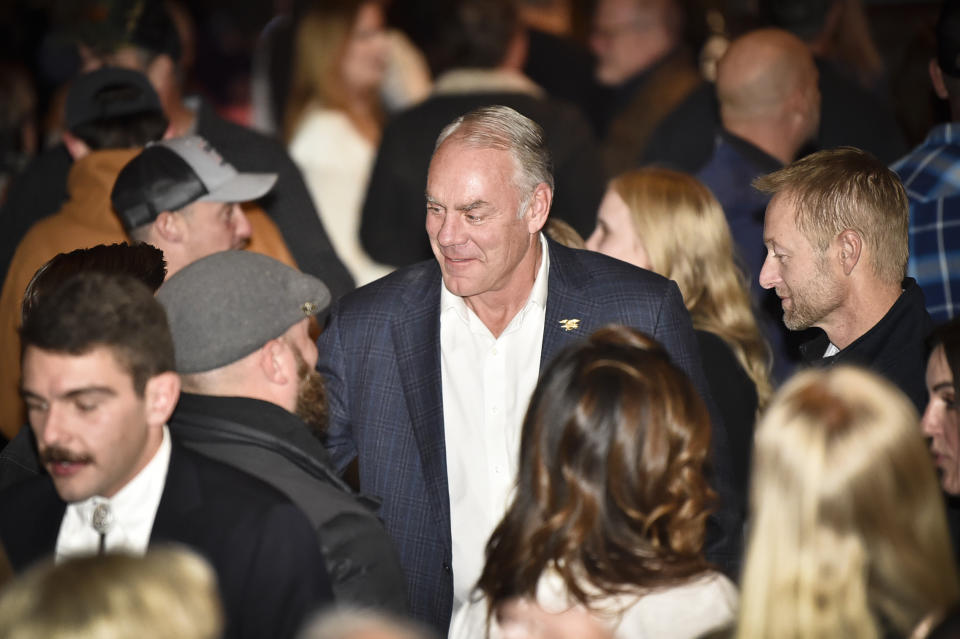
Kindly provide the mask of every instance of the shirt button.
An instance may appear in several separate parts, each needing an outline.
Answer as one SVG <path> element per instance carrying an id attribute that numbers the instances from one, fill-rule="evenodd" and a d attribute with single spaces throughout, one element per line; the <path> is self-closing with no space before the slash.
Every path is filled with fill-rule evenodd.
<path id="1" fill-rule="evenodd" d="M 495 347 L 494 346 L 491 350 L 491 352 L 494 356 L 498 355 L 498 349 Z"/>
<path id="2" fill-rule="evenodd" d="M 491 409 L 493 414 L 497 414 L 498 412 L 498 408 L 496 407 L 492 407 L 492 409 Z"/>
<path id="3" fill-rule="evenodd" d="M 451 567 L 449 563 L 445 561 L 444 563 L 443 561 L 443 570 L 448 573 L 451 572 Z"/>

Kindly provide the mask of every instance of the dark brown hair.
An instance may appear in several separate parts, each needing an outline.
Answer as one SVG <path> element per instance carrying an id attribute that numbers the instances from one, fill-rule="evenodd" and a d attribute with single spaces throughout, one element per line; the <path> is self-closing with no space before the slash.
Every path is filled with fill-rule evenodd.
<path id="1" fill-rule="evenodd" d="M 955 395 L 960 398 L 960 316 L 936 327 L 928 338 L 927 343 L 930 355 L 937 346 L 943 346 L 945 358 L 952 375 Z"/>
<path id="2" fill-rule="evenodd" d="M 615 593 L 638 593 L 682 582 L 709 568 L 702 554 L 705 522 L 715 496 L 704 479 L 703 468 L 709 450 L 710 426 L 708 412 L 690 381 L 654 340 L 630 328 L 610 326 L 599 330 L 586 341 L 564 349 L 546 369 L 535 390 L 523 426 L 516 497 L 488 543 L 486 564 L 477 587 L 488 597 L 491 610 L 513 596 L 534 596 L 539 576 L 550 567 L 559 572 L 571 597 L 588 607 L 598 598 Z"/>
<path id="3" fill-rule="evenodd" d="M 160 287 L 166 275 L 166 266 L 162 251 L 150 245 L 141 243 L 133 245 L 118 243 L 109 245 L 98 245 L 56 255 L 35 272 L 26 289 L 22 302 L 21 323 L 25 322 L 28 315 L 41 298 L 53 291 L 76 273 L 89 271 L 129 275 L 141 281 L 154 292 Z"/>
<path id="4" fill-rule="evenodd" d="M 72 277 L 52 292 L 43 296 L 24 321 L 20 333 L 23 351 L 32 346 L 47 351 L 79 356 L 86 354 L 99 347 L 106 347 L 131 376 L 135 392 L 142 397 L 148 380 L 161 373 L 175 370 L 174 349 L 165 312 L 146 285 L 130 276 L 85 272 Z"/>

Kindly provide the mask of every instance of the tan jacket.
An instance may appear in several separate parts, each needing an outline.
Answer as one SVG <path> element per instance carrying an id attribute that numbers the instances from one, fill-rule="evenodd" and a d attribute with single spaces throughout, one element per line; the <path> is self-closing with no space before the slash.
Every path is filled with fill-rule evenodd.
<path id="1" fill-rule="evenodd" d="M 0 433 L 11 439 L 25 421 L 24 407 L 19 395 L 20 373 L 20 343 L 18 333 L 22 298 L 28 284 L 37 270 L 57 254 L 97 245 L 130 242 L 110 204 L 110 194 L 117 175 L 127 162 L 139 153 L 139 149 L 96 151 L 75 162 L 69 171 L 67 187 L 69 199 L 57 213 L 36 223 L 19 244 L 10 265 L 0 296 Z M 249 249 L 265 254 L 292 266 L 296 265 L 276 226 L 257 205 L 247 205 L 243 208 L 251 223 L 252 237 Z"/>

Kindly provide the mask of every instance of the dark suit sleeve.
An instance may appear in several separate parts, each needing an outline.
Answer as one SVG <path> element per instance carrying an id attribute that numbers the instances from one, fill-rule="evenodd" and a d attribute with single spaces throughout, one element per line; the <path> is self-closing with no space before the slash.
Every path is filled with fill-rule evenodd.
<path id="1" fill-rule="evenodd" d="M 716 564 L 733 578 L 739 574 L 742 546 L 742 527 L 744 507 L 735 486 L 729 443 L 725 425 L 712 398 L 702 366 L 697 339 L 680 293 L 675 283 L 671 282 L 659 310 L 654 337 L 664 346 L 674 360 L 688 375 L 704 400 L 711 415 L 711 465 L 709 479 L 719 498 L 718 508 L 708 521 L 705 552 L 708 560 Z"/>
<path id="2" fill-rule="evenodd" d="M 324 443 L 331 456 L 331 461 L 338 472 L 342 473 L 350 462 L 358 455 L 353 437 L 351 418 L 349 414 L 348 382 L 346 367 L 346 359 L 341 342 L 339 303 L 333 307 L 328 325 L 321 335 L 317 343 L 319 354 L 316 369 L 324 376 L 328 405 L 329 423 Z"/>
<path id="3" fill-rule="evenodd" d="M 293 638 L 306 620 L 314 611 L 333 602 L 333 593 L 316 538 L 316 534 L 303 513 L 290 502 L 277 504 L 264 513 L 259 534 L 246 557 L 235 557 L 238 562 L 246 558 L 248 565 L 243 597 L 239 636 L 244 639 Z"/>

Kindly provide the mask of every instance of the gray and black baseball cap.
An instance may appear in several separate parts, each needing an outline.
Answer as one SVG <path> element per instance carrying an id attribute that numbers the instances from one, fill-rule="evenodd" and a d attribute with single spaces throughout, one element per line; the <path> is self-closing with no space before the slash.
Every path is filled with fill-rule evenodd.
<path id="1" fill-rule="evenodd" d="M 157 298 L 166 310 L 170 329 L 174 341 L 177 372 L 183 374 L 198 373 L 222 367 L 253 353 L 267 342 L 284 334 L 289 328 L 305 318 L 322 313 L 328 308 L 331 298 L 329 290 L 321 280 L 285 265 L 269 257 L 243 250 L 230 250 L 213 254 L 192 263 L 174 274 L 158 289 Z"/>
<path id="2" fill-rule="evenodd" d="M 111 201 L 125 229 L 129 231 L 153 222 L 161 212 L 178 210 L 197 201 L 232 202 L 245 202 L 258 199 L 270 191 L 278 177 L 273 173 L 240 173 L 229 163 L 201 136 L 186 136 L 150 144 L 120 171 L 111 194 Z"/>

